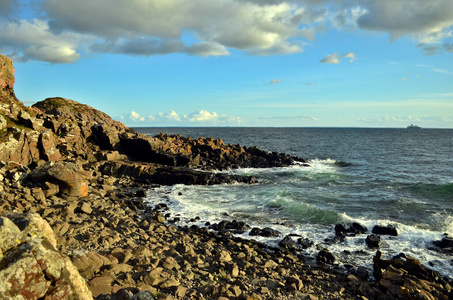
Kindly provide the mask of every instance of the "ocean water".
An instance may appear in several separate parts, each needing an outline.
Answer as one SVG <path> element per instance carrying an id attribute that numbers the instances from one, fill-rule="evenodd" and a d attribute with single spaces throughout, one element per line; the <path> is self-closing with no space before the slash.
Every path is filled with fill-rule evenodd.
<path id="1" fill-rule="evenodd" d="M 453 236 L 453 129 L 424 129 L 420 130 L 392 129 L 326 128 L 134 128 L 139 132 L 152 136 L 161 132 L 185 136 L 221 138 L 227 143 L 258 147 L 264 150 L 282 152 L 309 159 L 310 168 L 296 165 L 290 167 L 266 169 L 243 169 L 227 171 L 236 174 L 256 176 L 260 183 L 251 185 L 242 184 L 209 186 L 192 186 L 178 185 L 150 190 L 147 195 L 149 205 L 165 202 L 169 205 L 172 215 L 181 217 L 181 226 L 197 215 L 200 219 L 196 224 L 202 226 L 208 221 L 212 223 L 224 220 L 242 220 L 251 226 L 264 227 L 269 226 L 283 233 L 279 238 L 256 238 L 243 234 L 243 238 L 253 238 L 275 246 L 287 234 L 298 234 L 329 250 L 337 256 L 339 265 L 350 264 L 372 268 L 372 258 L 376 251 L 367 247 L 365 241 L 373 226 L 395 224 L 399 232 L 398 236 L 383 236 L 381 250 L 387 259 L 402 252 L 419 259 L 425 264 L 447 276 L 453 277 L 453 257 L 433 251 L 433 240 L 440 240 L 445 233 Z M 335 237 L 334 225 L 339 223 L 347 224 L 357 222 L 367 227 L 368 233 L 333 243 L 329 240 Z M 314 258 L 319 250 L 314 246 L 303 251 L 307 258 Z"/>

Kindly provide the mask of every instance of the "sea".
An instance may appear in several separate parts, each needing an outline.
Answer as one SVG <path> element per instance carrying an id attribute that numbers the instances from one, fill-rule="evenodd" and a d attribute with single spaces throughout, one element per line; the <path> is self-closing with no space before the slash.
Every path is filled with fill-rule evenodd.
<path id="1" fill-rule="evenodd" d="M 216 223 L 223 220 L 244 221 L 252 227 L 270 227 L 283 233 L 277 238 L 249 236 L 248 232 L 239 236 L 248 239 L 253 239 L 276 247 L 285 235 L 293 234 L 313 241 L 314 245 L 302 251 L 301 255 L 312 261 L 321 248 L 326 248 L 336 256 L 338 266 L 361 266 L 372 271 L 372 257 L 377 251 L 367 247 L 365 240 L 375 225 L 396 225 L 398 232 L 397 236 L 382 235 L 383 242 L 380 248 L 385 260 L 401 253 L 417 258 L 424 264 L 446 276 L 453 277 L 453 256 L 434 251 L 433 241 L 442 239 L 446 234 L 453 236 L 453 129 L 321 128 L 239 128 L 235 127 L 203 128 L 172 128 L 133 128 L 138 132 L 151 136 L 163 133 L 195 138 L 202 137 L 221 138 L 225 143 L 237 144 L 248 147 L 256 146 L 264 150 L 285 153 L 308 159 L 309 167 L 296 164 L 288 167 L 264 169 L 251 168 L 223 171 L 232 174 L 256 176 L 258 184 L 236 184 L 209 186 L 197 186 L 181 185 L 157 187 L 149 190 L 146 199 L 148 206 L 166 202 L 172 215 L 181 218 L 179 225 L 197 225 L 205 228 L 205 222 Z M 335 224 L 359 223 L 369 228 L 367 233 L 335 241 Z M 200 218 L 195 222 L 189 222 L 196 217 Z"/>

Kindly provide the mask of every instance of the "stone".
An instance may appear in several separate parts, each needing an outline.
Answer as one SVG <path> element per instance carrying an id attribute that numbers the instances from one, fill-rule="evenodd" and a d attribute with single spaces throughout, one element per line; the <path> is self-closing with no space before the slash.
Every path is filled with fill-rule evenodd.
<path id="1" fill-rule="evenodd" d="M 261 229 L 255 227 L 254 229 L 253 227 L 249 234 L 251 236 L 255 236 L 272 237 L 279 237 L 281 234 L 282 233 L 278 231 L 268 227 Z"/>
<path id="2" fill-rule="evenodd" d="M 84 202 L 81 206 L 80 210 L 84 213 L 86 214 L 90 214 L 92 213 L 92 209 L 90 204 L 86 202 Z"/>
<path id="3" fill-rule="evenodd" d="M 47 130 L 40 134 L 38 144 L 40 153 L 40 157 L 46 161 L 56 161 L 62 158 L 62 156 L 60 152 L 56 147 L 57 144 L 55 139 L 54 134 L 50 129 L 47 129 Z"/>
<path id="4" fill-rule="evenodd" d="M 29 175 L 29 179 L 33 182 L 51 182 L 59 185 L 59 193 L 67 196 L 80 197 L 86 197 L 88 194 L 88 180 L 90 176 L 89 172 L 85 171 L 76 164 L 69 162 L 48 162 L 32 171 Z"/>
<path id="5" fill-rule="evenodd" d="M 392 224 L 386 225 L 388 226 L 375 225 L 372 230 L 372 233 L 376 234 L 385 235 L 397 236 L 398 234 L 397 228 L 396 225 Z"/>
<path id="6" fill-rule="evenodd" d="M 4 217 L 0 217 L 0 241 L 7 241 L 1 244 L 0 271 L 0 295 L 6 299 L 16 299 L 20 298 L 33 299 L 43 298 L 48 299 L 56 299 L 60 297 L 68 299 L 79 299 L 84 300 L 92 299 L 92 295 L 85 282 L 69 259 L 65 257 L 56 250 L 56 243 L 53 239 L 54 235 L 49 226 L 42 218 L 35 214 L 22 215 L 14 214 L 11 221 Z M 15 234 L 15 238 L 10 239 L 10 234 Z M 7 252 L 2 252 L 6 248 L 10 248 Z"/>
<path id="7" fill-rule="evenodd" d="M 379 248 L 382 242 L 382 240 L 379 235 L 374 234 L 370 234 L 372 235 L 367 236 L 366 240 L 366 244 L 371 248 Z"/>
<path id="8" fill-rule="evenodd" d="M 218 261 L 223 262 L 230 262 L 232 259 L 229 252 L 225 250 L 220 251 L 216 257 Z"/>
<path id="9" fill-rule="evenodd" d="M 296 275 L 288 277 L 285 283 L 286 287 L 295 291 L 298 291 L 302 289 L 303 287 L 303 283 L 301 279 Z"/>
<path id="10" fill-rule="evenodd" d="M 3 259 L 4 253 L 20 244 L 20 240 L 21 232 L 17 226 L 9 219 L 5 217 L 0 217 L 0 261 Z"/>
<path id="11" fill-rule="evenodd" d="M 318 254 L 316 257 L 316 261 L 319 263 L 329 264 L 333 264 L 336 260 L 336 258 L 331 252 L 326 249 L 322 249 Z"/>

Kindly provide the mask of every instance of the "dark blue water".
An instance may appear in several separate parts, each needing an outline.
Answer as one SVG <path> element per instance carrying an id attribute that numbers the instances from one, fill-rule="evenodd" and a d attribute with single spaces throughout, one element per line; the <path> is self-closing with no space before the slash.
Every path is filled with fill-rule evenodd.
<path id="1" fill-rule="evenodd" d="M 257 185 L 242 185 L 207 187 L 174 186 L 169 190 L 174 212 L 186 217 L 201 216 L 201 222 L 225 219 L 225 213 L 232 219 L 239 218 L 258 226 L 273 225 L 284 234 L 297 233 L 327 247 L 338 255 L 340 262 L 348 263 L 351 259 L 366 266 L 374 251 L 366 248 L 364 241 L 366 235 L 347 239 L 344 243 L 324 245 L 324 239 L 334 236 L 333 226 L 338 223 L 360 222 L 370 229 L 375 225 L 396 224 L 400 234 L 396 237 L 384 237 L 383 253 L 390 256 L 401 252 L 413 255 L 426 263 L 430 262 L 440 271 L 445 274 L 453 274 L 452 258 L 430 250 L 433 240 L 441 239 L 443 233 L 453 234 L 453 136 L 453 130 L 437 129 L 408 130 L 402 129 L 317 128 L 142 128 L 136 130 L 152 136 L 162 132 L 196 138 L 200 136 L 220 138 L 226 143 L 255 146 L 265 150 L 282 152 L 310 159 L 311 167 L 306 168 L 298 166 L 263 170 L 247 169 L 232 171 L 238 174 L 254 175 L 262 182 Z M 368 252 L 370 257 L 352 257 L 343 255 L 344 249 L 353 252 L 358 250 Z M 158 193 L 150 196 L 150 201 L 158 201 Z M 278 241 L 265 240 L 270 243 Z"/>

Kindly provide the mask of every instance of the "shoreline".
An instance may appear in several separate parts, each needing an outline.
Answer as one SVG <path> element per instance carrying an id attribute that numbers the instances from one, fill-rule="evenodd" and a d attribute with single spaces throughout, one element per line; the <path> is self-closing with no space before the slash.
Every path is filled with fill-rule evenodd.
<path id="1" fill-rule="evenodd" d="M 9 58 L 0 54 L 0 198 L 0 298 L 13 299 L 132 299 L 398 299 L 420 299 L 452 299 L 450 282 L 435 272 L 424 267 L 414 258 L 402 256 L 389 260 L 382 259 L 378 251 L 374 259 L 374 281 L 369 279 L 368 273 L 358 268 L 345 275 L 333 266 L 334 259 L 329 251 L 320 248 L 316 259 L 320 266 L 311 266 L 290 250 L 293 245 L 289 240 L 272 251 L 263 244 L 236 238 L 223 229 L 241 230 L 242 222 L 216 224 L 220 231 L 212 232 L 195 226 L 178 228 L 167 224 L 165 216 L 157 210 L 148 208 L 142 203 L 148 187 L 158 184 L 212 185 L 239 182 L 250 184 L 257 181 L 254 177 L 223 174 L 214 170 L 285 167 L 295 163 L 306 164 L 306 160 L 282 153 L 264 151 L 254 147 L 226 144 L 221 139 L 201 138 L 195 139 L 161 133 L 153 138 L 141 135 L 92 107 L 64 98 L 49 98 L 27 108 L 14 95 L 14 69 Z M 273 234 L 270 228 L 252 228 L 256 234 Z M 438 244 L 450 248 L 450 241 L 447 237 Z"/>

